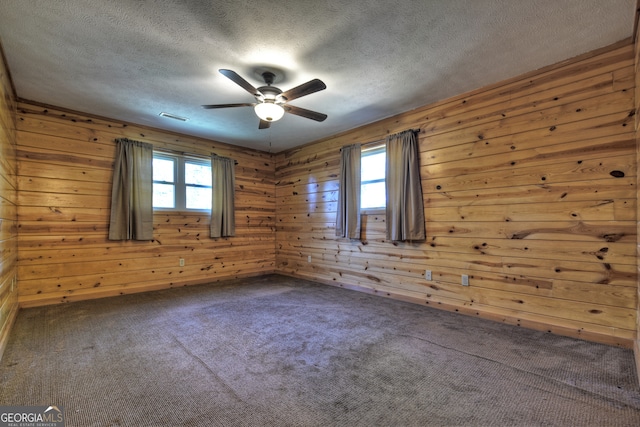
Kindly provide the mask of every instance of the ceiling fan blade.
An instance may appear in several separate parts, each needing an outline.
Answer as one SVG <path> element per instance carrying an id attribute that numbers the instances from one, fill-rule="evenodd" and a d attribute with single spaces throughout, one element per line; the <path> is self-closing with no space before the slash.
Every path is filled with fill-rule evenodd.
<path id="1" fill-rule="evenodd" d="M 219 72 L 240 86 L 248 92 L 253 96 L 262 96 L 261 92 L 234 71 L 226 69 L 220 69 Z"/>
<path id="2" fill-rule="evenodd" d="M 202 105 L 202 108 L 207 109 L 211 109 L 226 108 L 239 107 L 254 106 L 257 104 L 253 103 L 237 103 L 233 104 L 224 104 L 206 105 Z"/>
<path id="3" fill-rule="evenodd" d="M 314 120 L 320 122 L 324 121 L 328 116 L 325 114 L 290 105 L 283 105 L 284 109 L 289 113 L 296 115 Z"/>
<path id="4" fill-rule="evenodd" d="M 326 89 L 326 85 L 322 81 L 318 79 L 313 79 L 313 80 L 298 86 L 287 91 L 282 93 L 280 96 L 281 97 L 288 101 L 320 91 Z"/>
<path id="5" fill-rule="evenodd" d="M 265 129 L 270 127 L 271 122 L 263 120 L 260 120 L 259 125 L 259 129 Z"/>

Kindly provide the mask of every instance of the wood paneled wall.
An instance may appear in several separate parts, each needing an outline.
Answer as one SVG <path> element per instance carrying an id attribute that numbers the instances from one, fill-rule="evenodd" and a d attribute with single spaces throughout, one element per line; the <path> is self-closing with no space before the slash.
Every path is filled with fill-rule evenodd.
<path id="1" fill-rule="evenodd" d="M 16 106 L 14 93 L 2 50 L 0 45 L 0 357 L 1 359 L 12 324 L 18 309 L 17 298 L 18 291 L 15 279 L 17 270 L 17 201 L 16 166 L 15 147 L 16 143 L 15 132 L 15 114 Z"/>
<path id="2" fill-rule="evenodd" d="M 637 301 L 636 232 L 636 140 L 634 128 L 634 48 L 629 41 L 598 52 L 486 88 L 440 102 L 315 143 L 276 155 L 277 236 L 276 269 L 285 274 L 523 326 L 630 348 L 636 336 Z M 373 141 L 409 128 L 420 128 L 419 145 L 427 231 L 427 241 L 407 243 L 385 241 L 385 213 L 364 213 L 362 242 L 336 239 L 334 232 L 340 146 Z M 461 274 L 469 275 L 470 287 L 461 287 Z M 424 269 L 433 271 L 433 281 L 424 280 Z"/>
<path id="3" fill-rule="evenodd" d="M 19 302 L 24 307 L 108 296 L 271 273 L 275 263 L 275 204 L 274 165 L 271 154 L 99 118 L 25 102 L 18 104 L 17 125 L 19 258 L 18 262 Z M 107 240 L 113 163 L 115 156 L 115 139 L 121 137 L 152 143 L 155 148 L 210 156 L 211 152 L 236 159 L 236 213 L 237 235 L 231 238 L 213 239 L 209 237 L 209 217 L 202 214 L 154 213 L 154 240 L 150 242 L 120 242 Z M 185 258 L 185 267 L 179 267 L 179 258 Z"/>

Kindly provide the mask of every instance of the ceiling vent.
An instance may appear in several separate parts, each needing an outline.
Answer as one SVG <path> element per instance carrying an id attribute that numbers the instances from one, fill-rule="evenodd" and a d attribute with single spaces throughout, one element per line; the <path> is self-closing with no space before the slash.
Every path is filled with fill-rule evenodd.
<path id="1" fill-rule="evenodd" d="M 160 114 L 159 112 L 159 116 L 173 119 L 185 122 L 189 120 L 190 119 L 182 117 L 169 113 L 165 112 L 161 112 Z"/>

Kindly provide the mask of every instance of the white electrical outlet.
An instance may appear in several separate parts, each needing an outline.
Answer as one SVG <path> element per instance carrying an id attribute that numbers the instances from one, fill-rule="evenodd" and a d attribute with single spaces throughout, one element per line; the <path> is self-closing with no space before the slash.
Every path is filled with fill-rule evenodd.
<path id="1" fill-rule="evenodd" d="M 428 281 L 432 280 L 432 274 L 430 270 L 425 270 L 425 280 L 429 280 Z"/>
<path id="2" fill-rule="evenodd" d="M 312 262 L 312 258 L 310 254 L 308 257 L 308 263 L 311 263 Z"/>
<path id="3" fill-rule="evenodd" d="M 464 273 L 461 277 L 461 282 L 462 286 L 469 286 L 469 276 L 465 274 Z"/>
<path id="4" fill-rule="evenodd" d="M 179 265 L 180 267 L 184 267 L 185 265 L 185 260 L 182 258 L 180 258 L 179 261 Z"/>

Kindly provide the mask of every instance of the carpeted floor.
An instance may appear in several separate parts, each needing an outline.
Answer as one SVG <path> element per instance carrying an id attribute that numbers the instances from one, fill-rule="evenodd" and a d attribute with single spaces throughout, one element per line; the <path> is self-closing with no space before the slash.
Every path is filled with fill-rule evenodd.
<path id="1" fill-rule="evenodd" d="M 0 405 L 56 405 L 64 407 L 67 426 L 514 426 L 640 426 L 640 393 L 631 351 L 528 330 L 374 296 L 275 275 L 260 278 L 237 280 L 220 285 L 199 286 L 25 310 L 21 310 L 0 366 Z"/>

